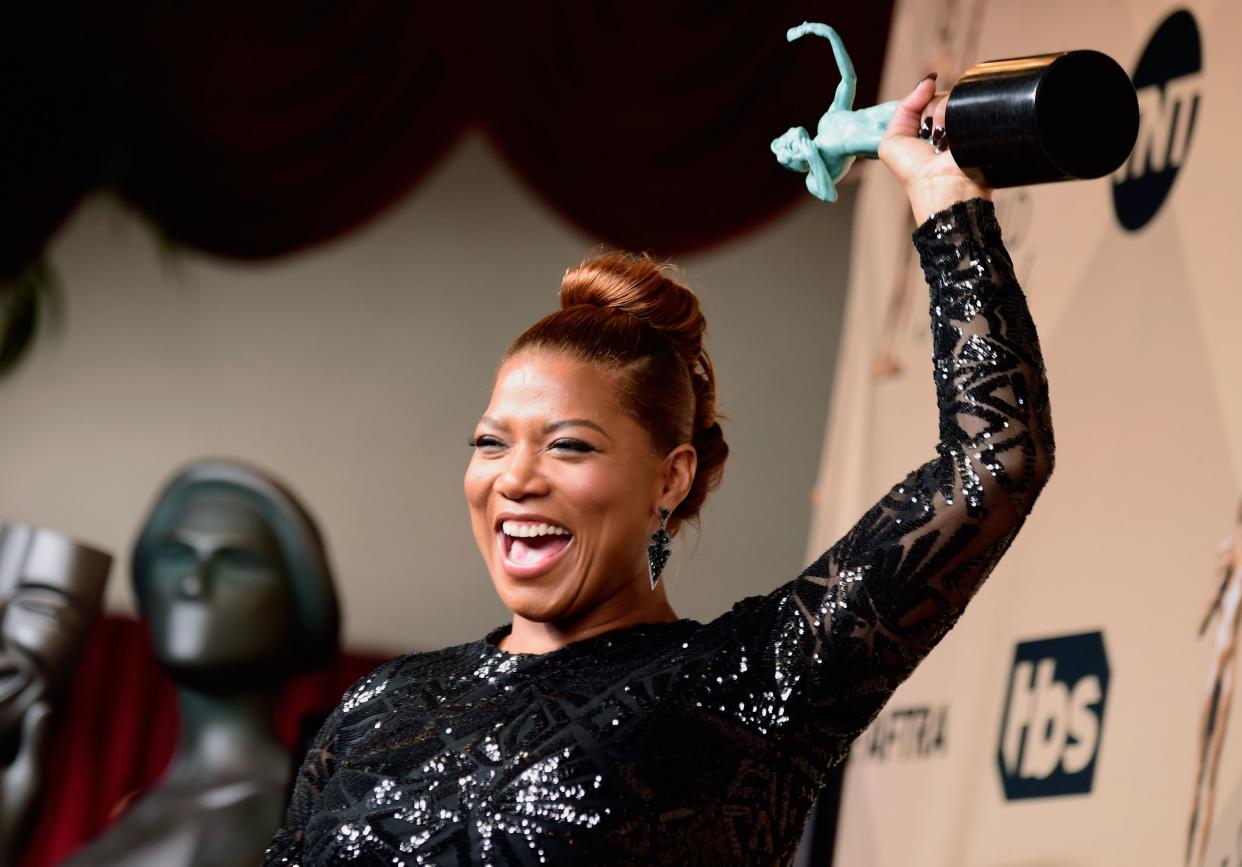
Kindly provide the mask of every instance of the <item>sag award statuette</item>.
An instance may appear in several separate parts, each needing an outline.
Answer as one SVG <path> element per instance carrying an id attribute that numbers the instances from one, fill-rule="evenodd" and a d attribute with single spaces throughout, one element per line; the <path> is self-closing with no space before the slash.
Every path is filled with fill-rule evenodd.
<path id="1" fill-rule="evenodd" d="M 0 867 L 18 865 L 39 815 L 51 762 L 55 751 L 54 725 L 65 708 L 77 668 L 86 650 L 90 631 L 101 607 L 104 588 L 112 563 L 111 555 L 48 529 L 0 521 Z"/>
<path id="2" fill-rule="evenodd" d="M 1139 115 L 1136 95 L 1129 77 L 1115 61 L 1098 51 L 1082 50 L 984 62 L 967 71 L 947 95 L 945 127 L 954 160 L 969 176 L 990 187 L 1009 187 L 1056 181 L 1098 178 L 1116 170 L 1129 155 L 1137 136 Z M 811 32 L 830 41 L 841 77 L 831 105 L 819 120 L 813 139 L 804 127 L 794 127 L 772 142 L 771 148 L 781 165 L 807 174 L 807 190 L 825 202 L 837 200 L 836 186 L 858 157 L 877 158 L 880 142 L 898 104 L 895 100 L 855 111 L 856 74 L 839 34 L 827 25 L 808 22 L 787 31 L 789 42 Z"/>

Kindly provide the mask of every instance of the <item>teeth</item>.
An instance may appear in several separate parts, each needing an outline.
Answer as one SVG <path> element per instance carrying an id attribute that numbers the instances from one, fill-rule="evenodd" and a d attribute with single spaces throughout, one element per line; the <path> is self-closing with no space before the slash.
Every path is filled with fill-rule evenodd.
<path id="1" fill-rule="evenodd" d="M 502 532 L 506 535 L 514 537 L 531 537 L 549 535 L 572 535 L 567 529 L 553 524 L 512 521 L 503 521 L 502 526 Z"/>

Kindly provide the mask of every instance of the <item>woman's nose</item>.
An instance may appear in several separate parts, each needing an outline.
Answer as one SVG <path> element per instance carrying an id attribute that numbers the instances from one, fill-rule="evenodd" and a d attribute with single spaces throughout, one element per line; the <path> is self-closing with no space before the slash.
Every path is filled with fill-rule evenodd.
<path id="1" fill-rule="evenodd" d="M 548 481 L 540 470 L 538 459 L 536 455 L 527 450 L 518 450 L 513 453 L 508 460 L 504 470 L 496 480 L 495 490 L 507 499 L 516 500 L 526 497 L 542 495 L 548 493 Z"/>

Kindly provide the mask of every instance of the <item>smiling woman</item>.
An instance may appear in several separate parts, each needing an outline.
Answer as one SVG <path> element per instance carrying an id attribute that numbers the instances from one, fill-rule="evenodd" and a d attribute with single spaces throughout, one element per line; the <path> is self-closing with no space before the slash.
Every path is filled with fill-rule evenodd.
<path id="1" fill-rule="evenodd" d="M 671 269 L 647 258 L 615 253 L 586 261 L 565 273 L 561 295 L 562 309 L 533 325 L 513 343 L 499 372 L 490 404 L 477 429 L 465 484 L 475 535 L 500 598 L 514 615 L 512 630 L 499 644 L 510 652 L 545 652 L 582 638 L 634 624 L 676 620 L 656 571 L 647 561 L 646 540 L 664 526 L 674 535 L 685 521 L 695 518 L 709 490 L 719 483 L 727 451 L 715 412 L 715 385 L 710 359 L 701 344 L 706 324 L 694 294 L 674 277 Z"/>
<path id="2" fill-rule="evenodd" d="M 512 622 L 471 643 L 394 659 L 354 686 L 324 726 L 303 764 L 285 825 L 268 851 L 266 865 L 590 864 L 677 865 L 788 864 L 825 777 L 898 686 L 950 628 L 1018 531 L 1051 471 L 1054 446 L 1039 342 L 986 195 L 952 161 L 916 137 L 935 84 L 926 79 L 899 105 L 880 150 L 922 224 L 913 236 L 929 282 L 940 439 L 935 455 L 883 495 L 851 530 L 801 575 L 705 624 L 676 617 L 658 580 L 666 540 L 696 515 L 721 474 L 728 451 L 716 416 L 713 367 L 702 345 L 705 323 L 696 298 L 668 269 L 645 258 L 615 254 L 585 261 L 564 275 L 560 309 L 525 331 L 509 349 L 474 437 L 464 485 L 479 550 Z"/>

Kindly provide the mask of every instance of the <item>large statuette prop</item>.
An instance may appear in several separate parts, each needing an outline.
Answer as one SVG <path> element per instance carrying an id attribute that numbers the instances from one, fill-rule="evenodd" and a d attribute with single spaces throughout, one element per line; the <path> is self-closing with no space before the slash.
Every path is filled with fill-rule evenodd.
<path id="1" fill-rule="evenodd" d="M 251 867 L 258 864 L 283 815 L 292 765 L 272 726 L 276 698 L 293 674 L 323 664 L 337 652 L 339 610 L 325 548 L 313 519 L 291 492 L 266 472 L 234 461 L 208 460 L 192 463 L 173 478 L 158 497 L 134 547 L 131 561 L 137 605 L 148 626 L 155 655 L 177 688 L 182 730 L 171 761 L 160 780 L 132 803 L 102 835 L 62 863 L 62 867 Z"/>
<path id="2" fill-rule="evenodd" d="M 1082 50 L 984 62 L 966 72 L 947 95 L 945 130 L 955 162 L 978 182 L 991 187 L 1009 187 L 1056 181 L 1099 178 L 1117 169 L 1129 156 L 1137 137 L 1139 116 L 1136 93 L 1127 74 L 1115 61 L 1098 51 Z M 810 32 L 830 41 L 841 76 L 832 104 L 819 121 L 814 139 L 803 127 L 793 127 L 770 145 L 779 162 L 789 169 L 807 173 L 807 189 L 819 199 L 833 203 L 837 197 L 836 186 L 857 157 L 877 158 L 880 141 L 897 107 L 897 100 L 854 111 L 856 78 L 851 61 L 837 32 L 825 24 L 805 23 L 787 31 L 790 42 Z"/>
<path id="3" fill-rule="evenodd" d="M 86 647 L 89 631 L 99 611 L 113 557 L 53 531 L 20 524 L 0 523 L 0 867 L 17 865 L 38 814 L 44 790 L 52 728 L 63 707 L 75 671 Z"/>

